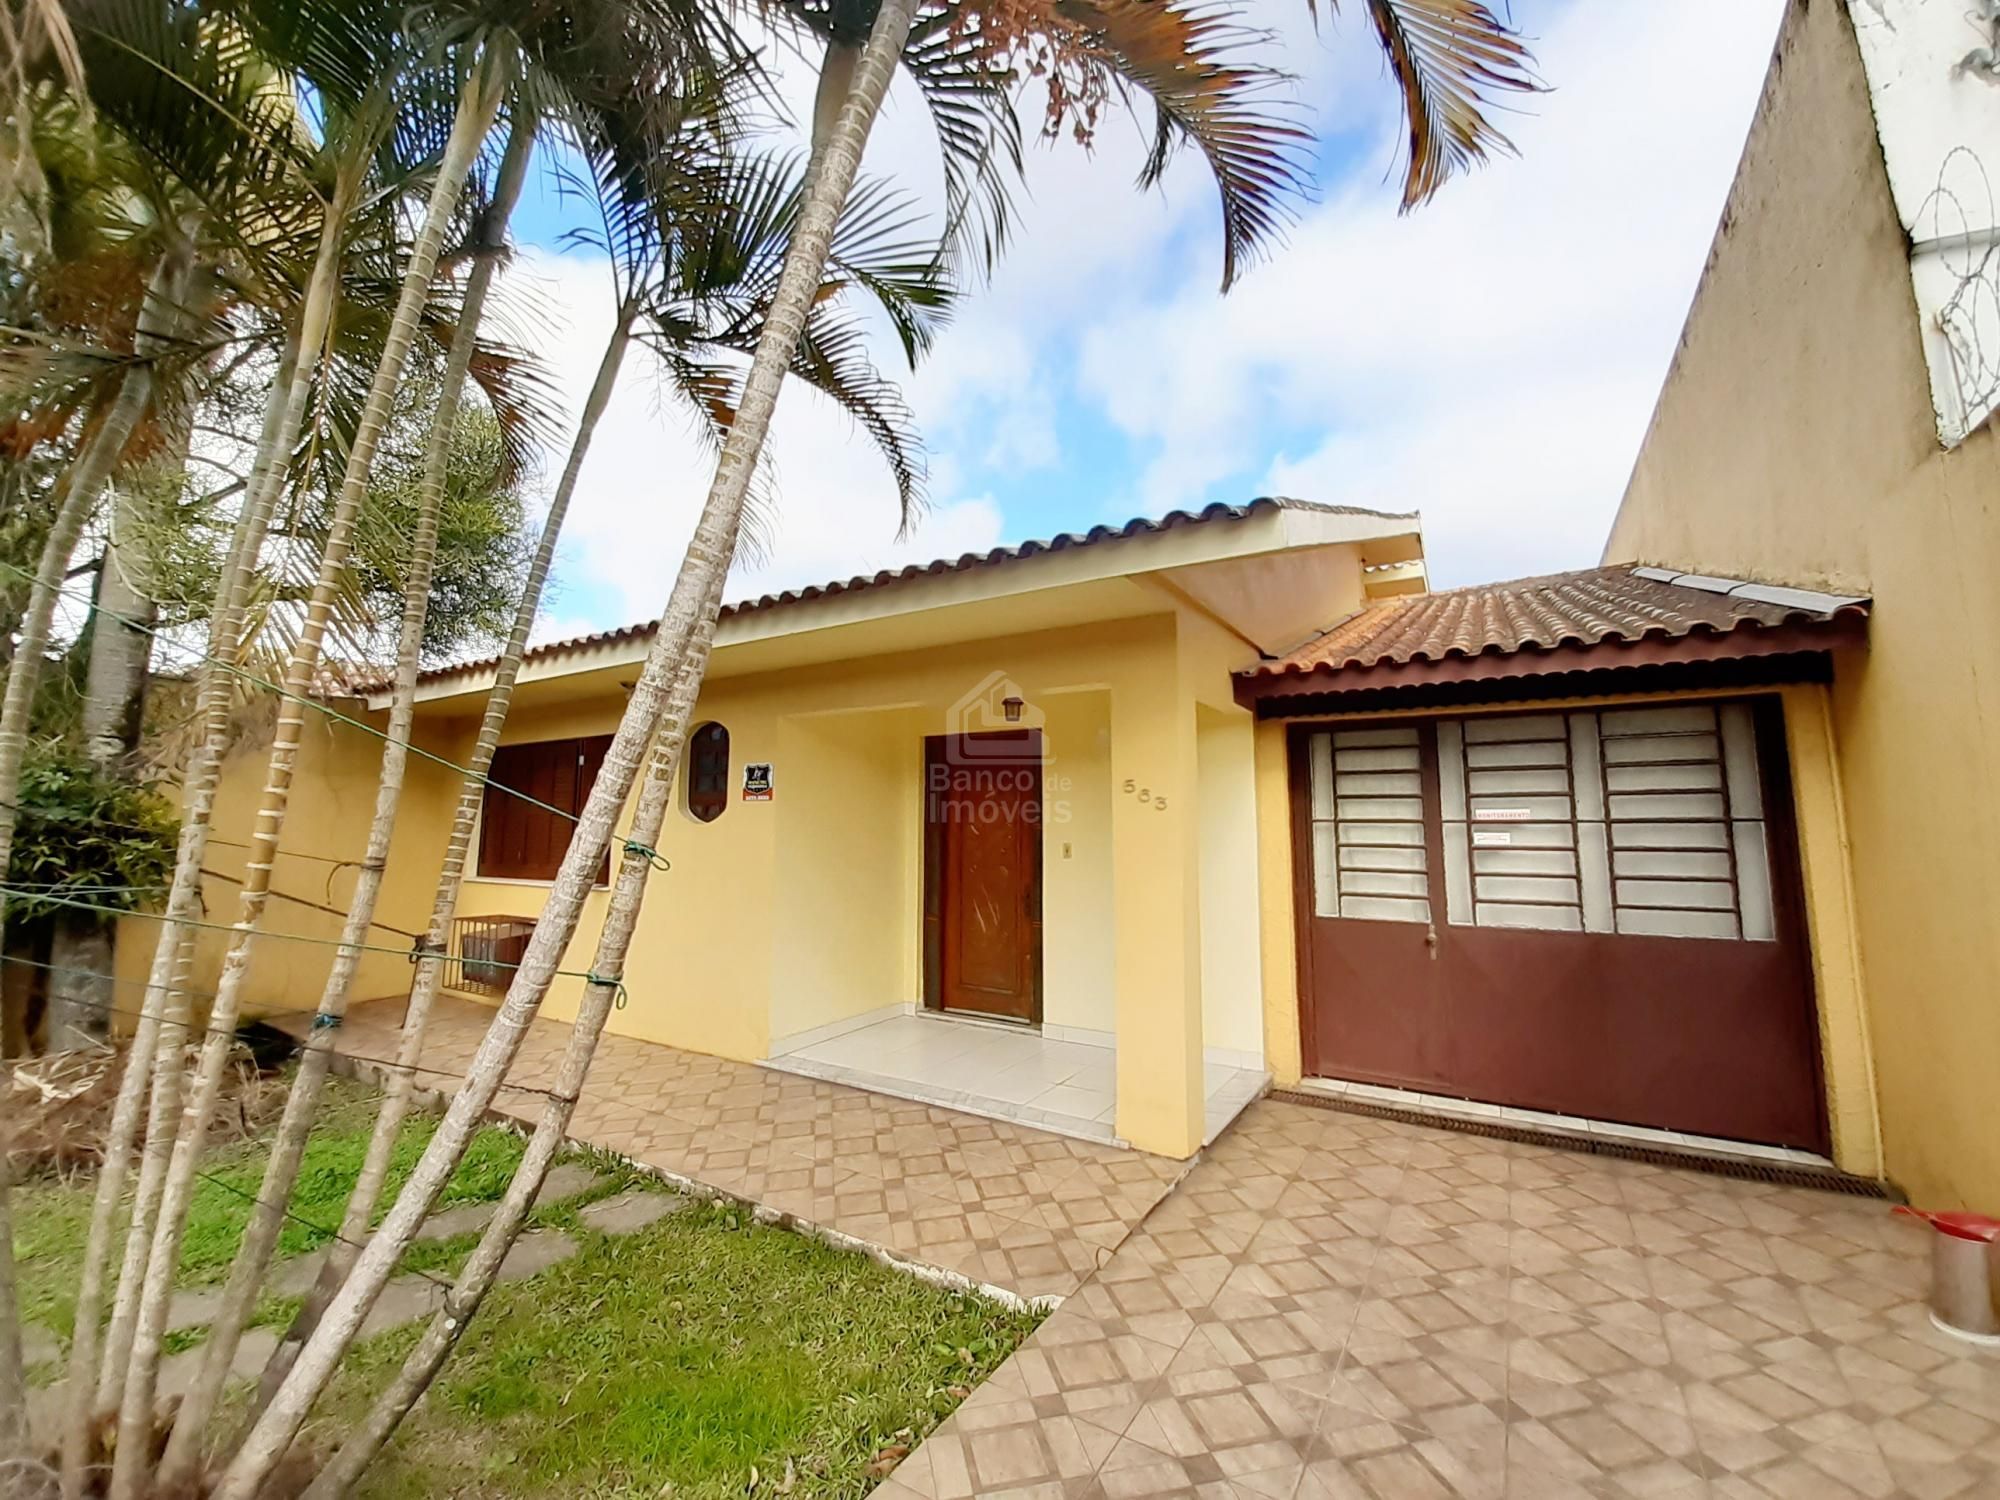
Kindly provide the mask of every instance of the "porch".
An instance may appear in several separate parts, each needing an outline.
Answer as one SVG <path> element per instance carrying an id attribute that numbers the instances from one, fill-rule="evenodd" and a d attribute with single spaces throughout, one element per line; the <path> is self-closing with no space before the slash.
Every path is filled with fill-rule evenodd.
<path id="1" fill-rule="evenodd" d="M 1027 1301 L 1058 1300 L 1074 1293 L 1187 1170 L 1179 1161 L 609 1033 L 602 1037 L 569 1130 L 574 1139 L 618 1153 L 688 1189 L 740 1200 L 753 1211 L 910 1267 Z M 446 993 L 439 997 L 427 1033 L 418 1085 L 442 1097 L 454 1093 L 493 1016 L 493 1007 Z M 572 1028 L 546 1016 L 535 1020 L 494 1106 L 497 1113 L 534 1125 Z M 400 998 L 357 1005 L 335 1036 L 353 1072 L 375 1078 L 395 1055 L 404 1009 Z M 272 1019 L 302 1035 L 308 1016 L 293 1014 Z"/>
<path id="2" fill-rule="evenodd" d="M 766 1067 L 1088 1140 L 1116 1143 L 1116 1049 L 1110 1035 L 1065 1030 L 1059 1034 L 932 1013 L 913 1008 L 891 1007 L 775 1045 Z M 1211 1143 L 1269 1083 L 1270 1075 L 1244 1055 L 1209 1049 L 1204 1061 L 1204 1144 Z"/>

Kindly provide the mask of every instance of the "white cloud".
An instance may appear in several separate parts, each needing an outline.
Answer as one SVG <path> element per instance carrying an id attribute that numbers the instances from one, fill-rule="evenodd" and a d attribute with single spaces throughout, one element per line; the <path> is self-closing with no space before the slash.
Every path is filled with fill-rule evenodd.
<path id="1" fill-rule="evenodd" d="M 1357 5 L 1316 35 L 1296 0 L 1256 0 L 1254 10 L 1281 31 L 1300 106 L 1355 164 L 1230 297 L 1218 298 L 1214 194 L 1198 161 L 1185 156 L 1158 194 L 1130 189 L 1145 144 L 1136 128 L 1109 124 L 1092 153 L 1033 145 L 1016 241 L 989 286 L 974 289 L 907 390 L 932 458 L 933 510 L 913 536 L 897 542 L 893 492 L 878 458 L 842 415 L 794 383 L 785 391 L 772 448 L 783 501 L 770 557 L 739 565 L 735 597 L 988 546 L 1051 527 L 1006 513 L 990 492 L 1014 480 L 1092 496 L 1090 513 L 1060 516 L 1053 529 L 1241 494 L 1239 475 L 1258 474 L 1268 490 L 1424 512 L 1434 577 L 1443 584 L 1579 565 L 1594 559 L 1663 375 L 1745 134 L 1781 0 L 1676 0 L 1675 5 L 1538 5 L 1528 16 L 1541 73 L 1554 87 L 1509 123 L 1522 153 L 1451 184 L 1438 202 L 1406 218 L 1395 215 L 1393 92 Z M 603 422 L 569 527 L 545 638 L 649 616 L 661 605 L 712 465 L 637 356 Z M 605 267 L 582 256 L 528 253 L 509 276 L 515 294 L 532 287 L 565 337 L 558 378 L 574 404 L 589 384 L 612 313 Z M 935 206 L 941 177 L 923 103 L 905 79 L 894 88 L 865 165 Z M 1080 424 L 1118 435 L 1141 455 L 1132 472 L 1088 474 L 1061 439 Z M 810 89 L 795 67 L 788 89 L 801 111 Z"/>
<path id="2" fill-rule="evenodd" d="M 649 617 L 661 608 L 713 471 L 713 459 L 686 413 L 671 403 L 651 354 L 634 346 L 592 442 L 558 552 L 557 581 L 535 639 L 552 640 Z M 780 506 L 765 529 L 777 540 L 766 555 L 741 555 L 731 581 L 731 598 L 997 545 L 1001 530 L 1000 510 L 986 497 L 945 497 L 901 540 L 895 490 L 879 454 L 833 404 L 793 381 L 781 401 L 769 450 Z M 593 379 L 614 319 L 609 267 L 597 258 L 529 251 L 514 258 L 501 295 L 516 306 L 531 302 L 543 326 L 561 335 L 540 339 L 573 417 Z M 544 457 L 543 468 L 551 485 L 567 457 L 568 420 L 561 443 Z"/>
<path id="3" fill-rule="evenodd" d="M 1191 288 L 1168 303 L 1097 323 L 1085 337 L 1083 387 L 1153 456 L 1128 498 L 1143 509 L 1201 500 L 1223 476 L 1264 468 L 1270 490 L 1424 512 L 1434 577 L 1449 584 L 1594 560 L 1675 344 L 1748 125 L 1777 21 L 1774 0 L 1684 0 L 1672 6 L 1571 5 L 1535 46 L 1541 73 L 1556 85 L 1510 127 L 1521 153 L 1450 185 L 1433 205 L 1399 219 L 1391 196 L 1363 172 L 1299 224 L 1284 251 L 1223 301 Z M 1269 451 L 1276 427 L 1326 434 L 1301 454 Z"/>

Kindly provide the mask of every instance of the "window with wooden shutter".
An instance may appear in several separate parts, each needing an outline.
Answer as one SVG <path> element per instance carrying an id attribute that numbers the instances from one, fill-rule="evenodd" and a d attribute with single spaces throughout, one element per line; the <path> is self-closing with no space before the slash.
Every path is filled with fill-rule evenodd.
<path id="1" fill-rule="evenodd" d="M 483 798 L 478 865 L 480 877 L 498 879 L 553 880 L 568 848 L 574 824 L 595 781 L 612 737 L 607 735 L 502 746 L 495 754 Z M 596 877 L 600 885 L 609 880 L 608 853 Z"/>

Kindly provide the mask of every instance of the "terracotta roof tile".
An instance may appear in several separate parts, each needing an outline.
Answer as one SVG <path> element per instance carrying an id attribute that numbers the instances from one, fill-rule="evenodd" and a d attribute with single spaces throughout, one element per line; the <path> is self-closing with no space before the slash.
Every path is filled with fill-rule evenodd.
<path id="1" fill-rule="evenodd" d="M 1578 646 L 1664 640 L 1826 621 L 1867 610 L 1868 600 L 1674 573 L 1669 570 L 1615 566 L 1391 599 L 1369 606 L 1283 657 L 1259 664 L 1239 676 L 1262 677 L 1341 672 Z"/>
<path id="2" fill-rule="evenodd" d="M 1174 509 L 1157 518 L 1136 517 L 1119 526 L 1101 525 L 1084 530 L 934 561 L 760 596 L 722 607 L 719 618 L 723 620 L 922 577 L 954 573 L 1026 559 L 1033 556 L 1203 524 L 1243 520 L 1275 509 L 1417 521 L 1417 515 L 1283 497 L 1260 497 L 1242 505 L 1215 503 L 1196 511 Z M 528 661 L 578 650 L 649 638 L 656 624 L 649 620 L 605 631 L 563 639 L 534 647 L 526 654 Z M 492 668 L 500 658 L 489 656 L 426 670 L 419 679 L 425 683 Z M 386 680 L 356 690 L 385 690 Z"/>

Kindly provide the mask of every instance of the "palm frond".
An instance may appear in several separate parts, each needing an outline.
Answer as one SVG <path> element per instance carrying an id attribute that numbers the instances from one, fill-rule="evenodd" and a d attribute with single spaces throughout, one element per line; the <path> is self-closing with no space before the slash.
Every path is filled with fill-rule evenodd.
<path id="1" fill-rule="evenodd" d="M 1160 180 L 1177 145 L 1189 142 L 1204 156 L 1219 191 L 1224 244 L 1223 289 L 1227 291 L 1258 251 L 1276 238 L 1306 185 L 1311 132 L 1280 109 L 1270 97 L 1285 75 L 1242 56 L 1268 36 L 1238 23 L 1234 5 L 1164 0 L 1055 0 L 1054 12 L 1078 33 L 1065 43 L 1095 56 L 1127 89 L 1138 89 L 1152 100 L 1157 115 L 1154 145 L 1141 169 L 1140 186 L 1151 187 Z"/>
<path id="2" fill-rule="evenodd" d="M 1015 105 L 1016 71 L 1007 57 L 997 54 L 977 29 L 966 29 L 964 8 L 943 0 L 930 0 L 918 17 L 901 54 L 902 67 L 919 89 L 936 133 L 945 179 L 944 229 L 940 239 L 955 270 L 989 275 L 1005 248 L 1013 227 L 1013 194 L 1020 183 L 1024 164 L 1024 135 Z M 867 29 L 868 8 L 845 0 L 764 0 L 763 14 L 825 44 L 838 39 L 857 46 Z"/>
<path id="3" fill-rule="evenodd" d="M 902 64 L 922 93 L 941 150 L 946 186 L 945 227 L 941 239 L 956 264 L 989 276 L 1007 245 L 1013 226 L 1013 192 L 1023 178 L 1025 137 L 1014 103 L 1014 70 L 986 54 L 972 39 L 954 29 L 950 8 L 939 7 L 920 17 L 903 49 Z"/>
<path id="4" fill-rule="evenodd" d="M 906 537 L 923 510 L 926 466 L 914 418 L 897 386 L 879 373 L 869 356 L 862 327 L 823 302 L 811 311 L 792 362 L 792 372 L 835 401 L 873 442 L 890 470 L 896 486 L 900 515 L 898 538 Z"/>
<path id="5" fill-rule="evenodd" d="M 1404 213 L 1432 198 L 1450 177 L 1469 169 L 1495 152 L 1513 153 L 1512 143 L 1487 116 L 1498 96 L 1537 91 L 1542 87 L 1533 70 L 1532 58 L 1518 34 L 1482 0 L 1367 0 L 1368 15 L 1401 94 L 1407 136 L 1402 207 Z"/>
<path id="6" fill-rule="evenodd" d="M 929 349 L 939 329 L 950 320 L 958 293 L 945 274 L 935 247 L 921 236 L 919 212 L 913 200 L 885 179 L 863 179 L 850 194 L 834 233 L 829 260 L 833 273 L 869 294 L 889 319 L 912 369 Z"/>

